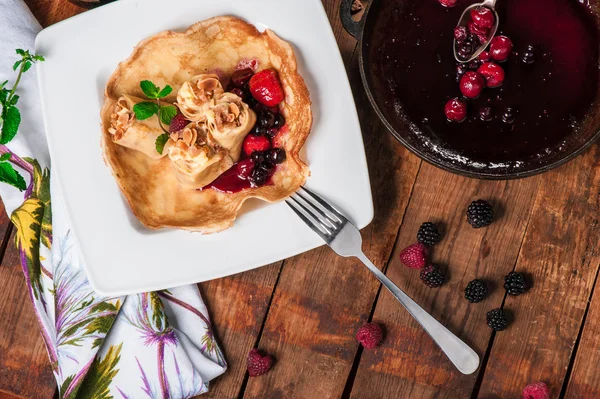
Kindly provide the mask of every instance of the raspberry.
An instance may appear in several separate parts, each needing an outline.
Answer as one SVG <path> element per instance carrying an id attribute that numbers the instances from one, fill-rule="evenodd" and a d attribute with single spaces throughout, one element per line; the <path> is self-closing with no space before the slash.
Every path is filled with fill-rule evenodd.
<path id="1" fill-rule="evenodd" d="M 464 41 L 467 37 L 467 30 L 465 26 L 458 26 L 454 28 L 454 37 L 456 41 L 460 42 Z"/>
<path id="2" fill-rule="evenodd" d="M 180 131 L 184 129 L 190 122 L 190 121 L 186 119 L 184 115 L 178 110 L 178 112 L 175 117 L 171 120 L 171 123 L 169 127 L 169 132 L 171 133 L 175 133 Z"/>
<path id="3" fill-rule="evenodd" d="M 550 391 L 548 387 L 545 383 L 541 382 L 536 382 L 538 383 L 533 383 L 528 385 L 523 389 L 522 394 L 522 399 L 550 399 Z"/>
<path id="4" fill-rule="evenodd" d="M 383 337 L 383 333 L 380 325 L 376 323 L 366 323 L 359 329 L 356 335 L 356 340 L 363 345 L 366 349 L 373 349 L 379 345 Z"/>
<path id="5" fill-rule="evenodd" d="M 420 269 L 424 267 L 426 263 L 426 258 L 428 251 L 426 246 L 420 243 L 416 243 L 408 247 L 401 251 L 400 255 L 400 259 L 402 263 L 406 266 L 410 268 L 416 269 Z"/>
<path id="6" fill-rule="evenodd" d="M 249 354 L 247 360 L 247 368 L 250 377 L 255 377 L 264 374 L 269 371 L 273 364 L 274 360 L 271 355 L 264 355 L 257 349 L 252 349 Z"/>
<path id="7" fill-rule="evenodd" d="M 257 101 L 269 107 L 274 107 L 284 100 L 283 90 L 276 71 L 272 69 L 268 69 L 257 73 L 258 74 L 253 75 L 249 82 L 249 88 L 252 95 Z"/>
<path id="8" fill-rule="evenodd" d="M 265 151 L 271 148 L 271 144 L 269 139 L 264 136 L 260 136 L 252 134 L 248 134 L 244 140 L 243 144 L 243 148 L 246 155 L 250 156 L 253 152 L 257 151 L 260 152 Z"/>
<path id="9" fill-rule="evenodd" d="M 445 277 L 442 271 L 435 265 L 429 265 L 422 269 L 420 273 L 420 278 L 425 284 L 431 288 L 437 288 L 442 286 L 444 282 Z"/>

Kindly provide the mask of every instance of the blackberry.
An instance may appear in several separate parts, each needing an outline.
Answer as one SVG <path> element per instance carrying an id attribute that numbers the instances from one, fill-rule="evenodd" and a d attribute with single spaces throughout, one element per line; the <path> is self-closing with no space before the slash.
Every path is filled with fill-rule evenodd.
<path id="1" fill-rule="evenodd" d="M 471 303 L 477 303 L 484 299 L 487 296 L 488 290 L 487 284 L 483 281 L 478 279 L 469 282 L 465 290 L 465 298 Z"/>
<path id="2" fill-rule="evenodd" d="M 469 205 L 467 212 L 467 217 L 469 224 L 471 224 L 473 228 L 479 228 L 488 226 L 493 222 L 494 212 L 492 206 L 487 202 L 480 199 L 473 202 Z"/>
<path id="3" fill-rule="evenodd" d="M 444 281 L 444 275 L 442 271 L 438 267 L 434 265 L 429 265 L 421 270 L 420 274 L 420 278 L 425 284 L 431 288 L 437 288 L 443 285 Z"/>
<path id="4" fill-rule="evenodd" d="M 516 272 L 512 272 L 503 278 L 505 282 L 504 287 L 508 294 L 513 296 L 517 296 L 526 292 L 529 288 L 529 287 L 525 278 L 522 274 Z"/>
<path id="5" fill-rule="evenodd" d="M 479 116 L 480 120 L 485 121 L 490 121 L 493 119 L 492 108 L 488 106 L 484 107 L 482 107 L 479 111 Z"/>
<path id="6" fill-rule="evenodd" d="M 502 121 L 507 124 L 511 124 L 515 122 L 516 114 L 515 110 L 512 108 L 506 108 L 503 113 L 502 116 Z"/>
<path id="7" fill-rule="evenodd" d="M 440 242 L 441 236 L 436 225 L 430 222 L 426 222 L 421 225 L 417 234 L 417 241 L 420 243 L 430 247 Z"/>
<path id="8" fill-rule="evenodd" d="M 486 317 L 488 326 L 495 331 L 501 331 L 505 329 L 508 325 L 508 321 L 505 314 L 503 310 L 498 308 L 499 309 L 494 309 L 488 312 Z"/>

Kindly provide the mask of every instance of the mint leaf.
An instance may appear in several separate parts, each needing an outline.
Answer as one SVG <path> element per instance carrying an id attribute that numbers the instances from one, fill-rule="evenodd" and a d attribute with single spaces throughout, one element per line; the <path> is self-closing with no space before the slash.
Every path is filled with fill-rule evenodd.
<path id="1" fill-rule="evenodd" d="M 147 97 L 151 99 L 155 99 L 159 97 L 160 90 L 155 84 L 148 80 L 145 80 L 140 83 L 140 86 L 142 90 Z"/>
<path id="2" fill-rule="evenodd" d="M 11 106 L 15 106 L 18 102 L 21 96 L 14 94 L 12 98 L 8 104 L 6 105 Z"/>
<path id="3" fill-rule="evenodd" d="M 44 62 L 45 60 L 45 58 L 41 55 L 35 55 L 34 54 L 33 59 L 37 61 Z"/>
<path id="4" fill-rule="evenodd" d="M 20 66 L 23 61 L 24 60 L 20 60 L 16 62 L 13 66 L 13 71 L 16 71 Z"/>
<path id="5" fill-rule="evenodd" d="M 142 102 L 134 105 L 133 110 L 138 120 L 144 120 L 149 118 L 156 114 L 157 114 L 159 108 L 158 104 L 151 102 Z"/>
<path id="6" fill-rule="evenodd" d="M 26 55 L 26 51 L 22 49 L 17 49 L 15 50 L 18 55 L 24 56 Z"/>
<path id="7" fill-rule="evenodd" d="M 162 89 L 158 95 L 158 98 L 163 98 L 169 95 L 173 90 L 171 86 L 167 85 L 168 86 L 164 86 L 166 87 Z"/>
<path id="8" fill-rule="evenodd" d="M 0 156 L 0 162 L 8 161 L 11 157 L 11 154 L 9 153 L 5 153 Z"/>
<path id="9" fill-rule="evenodd" d="M 5 81 L 1 83 L 0 84 L 0 89 L 3 89 L 6 85 L 8 82 L 8 80 Z"/>
<path id="10" fill-rule="evenodd" d="M 0 144 L 6 144 L 12 140 L 16 134 L 18 130 L 19 126 L 21 122 L 21 116 L 19 111 L 16 107 L 12 106 L 8 106 L 3 109 L 2 116 L 3 122 L 1 130 L 0 140 Z"/>
<path id="11" fill-rule="evenodd" d="M 3 182 L 15 187 L 22 191 L 26 190 L 26 183 L 24 179 L 13 167 L 10 163 L 6 162 L 0 164 L 0 182 Z"/>
<path id="12" fill-rule="evenodd" d="M 24 65 L 24 67 L 23 72 L 27 72 L 31 67 L 33 65 L 31 61 L 26 61 Z"/>
<path id="13" fill-rule="evenodd" d="M 170 105 L 168 106 L 164 106 L 160 107 L 160 114 L 161 120 L 164 124 L 169 125 L 171 124 L 172 120 L 177 114 L 177 108 L 174 106 Z"/>
<path id="14" fill-rule="evenodd" d="M 3 104 L 4 104 L 10 92 L 8 89 L 1 88 L 3 89 L 0 89 L 0 103 Z"/>
<path id="15" fill-rule="evenodd" d="M 163 153 L 164 148 L 169 139 L 169 135 L 165 133 L 157 137 L 155 144 L 156 149 L 158 153 L 162 155 Z"/>

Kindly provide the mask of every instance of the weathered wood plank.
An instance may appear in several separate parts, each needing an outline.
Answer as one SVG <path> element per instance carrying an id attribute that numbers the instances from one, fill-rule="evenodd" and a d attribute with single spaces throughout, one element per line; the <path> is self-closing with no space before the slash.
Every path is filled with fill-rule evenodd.
<path id="1" fill-rule="evenodd" d="M 46 27 L 80 13 L 86 10 L 74 5 L 67 0 L 24 0 L 34 15 L 43 27 Z"/>
<path id="2" fill-rule="evenodd" d="M 538 177 L 517 181 L 480 181 L 449 174 L 424 163 L 415 184 L 409 206 L 400 231 L 395 251 L 386 274 L 430 313 L 471 346 L 483 358 L 492 332 L 485 326 L 485 315 L 488 310 L 500 306 L 505 293 L 500 284 L 503 276 L 513 269 L 517 258 L 539 181 Z M 355 398 L 373 397 L 382 398 L 405 397 L 468 398 L 478 375 L 465 376 L 459 373 L 423 330 L 386 290 L 379 298 L 373 318 L 384 325 L 387 333 L 382 346 L 372 351 L 363 351 L 351 396 Z M 399 251 L 416 241 L 416 234 L 421 224 L 427 221 L 438 223 L 444 232 L 444 239 L 433 248 L 430 259 L 445 270 L 448 282 L 439 289 L 432 289 L 422 284 L 417 271 L 404 267 L 399 260 Z M 470 202 L 480 198 L 489 200 L 500 213 L 492 225 L 483 229 L 474 229 L 467 223 L 465 213 Z M 494 283 L 488 298 L 477 304 L 470 304 L 464 297 L 464 287 L 476 277 Z"/>
<path id="3" fill-rule="evenodd" d="M 11 394 L 0 391 L 0 399 L 19 399 L 18 397 L 14 396 Z"/>
<path id="4" fill-rule="evenodd" d="M 246 359 L 249 352 L 256 344 L 260 330 L 265 320 L 271 298 L 282 263 L 280 262 L 234 276 L 200 284 L 200 288 L 210 313 L 211 321 L 215 327 L 217 337 L 223 349 L 228 365 L 227 373 L 210 384 L 210 392 L 202 397 L 225 399 L 238 399 L 246 371 Z"/>
<path id="5" fill-rule="evenodd" d="M 40 334 L 40 329 L 27 289 L 20 263 L 19 255 L 14 243 L 14 234 L 13 234 L 0 267 L 0 279 L 3 288 L 0 292 L 0 390 L 28 398 L 51 398 L 56 388 L 54 377 L 49 364 L 47 353 Z"/>
<path id="6" fill-rule="evenodd" d="M 553 393 L 553 397 L 557 397 L 562 387 L 572 350 L 580 329 L 583 317 L 600 264 L 600 250 L 598 246 L 600 199 L 600 152 L 598 146 L 593 146 L 589 151 L 563 167 L 543 175 L 533 212 L 516 268 L 532 275 L 534 283 L 533 289 L 525 295 L 518 297 L 508 297 L 504 306 L 515 314 L 515 322 L 506 330 L 496 335 L 479 395 L 486 398 L 503 397 L 516 397 L 523 387 L 532 381 L 545 381 Z M 580 352 L 586 358 L 593 353 Z"/>
<path id="7" fill-rule="evenodd" d="M 299 397 L 338 398 L 342 395 L 357 349 L 354 335 L 359 326 L 368 318 L 379 284 L 357 260 L 340 258 L 326 247 L 286 260 L 261 339 L 259 347 L 276 356 L 276 365 L 268 374 L 248 381 L 245 398 L 278 398 Z M 418 159 L 397 143 L 385 130 L 370 107 L 360 81 L 355 58 L 346 52 L 356 49 L 354 40 L 339 28 L 337 13 L 339 1 L 327 2 L 327 10 L 342 53 L 348 68 L 363 131 L 375 203 L 375 220 L 362 233 L 365 253 L 379 267 L 383 267 L 388 261 L 420 163 Z"/>

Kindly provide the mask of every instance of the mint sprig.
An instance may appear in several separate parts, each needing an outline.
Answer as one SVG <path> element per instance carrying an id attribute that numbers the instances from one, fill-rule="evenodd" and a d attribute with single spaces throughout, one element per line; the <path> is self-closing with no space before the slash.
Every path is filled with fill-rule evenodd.
<path id="1" fill-rule="evenodd" d="M 12 88 L 8 88 L 9 81 L 0 82 L 0 145 L 5 145 L 12 141 L 18 132 L 21 122 L 21 114 L 17 106 L 20 98 L 16 93 L 18 87 L 24 73 L 30 70 L 35 63 L 45 61 L 43 56 L 35 54 L 31 54 L 29 50 L 15 49 L 16 53 L 21 58 L 15 62 L 12 69 L 19 72 Z M 0 155 L 0 181 L 14 186 L 22 191 L 26 189 L 26 183 L 23 177 L 13 166 L 11 162 L 12 156 L 10 152 Z M 2 147 L 7 151 L 6 147 Z"/>
<path id="2" fill-rule="evenodd" d="M 164 106 L 160 104 L 160 100 L 171 94 L 173 90 L 171 86 L 167 85 L 162 89 L 149 80 L 144 80 L 140 82 L 140 87 L 147 98 L 151 100 L 156 100 L 156 102 L 147 101 L 134 105 L 133 112 L 138 120 L 145 120 L 157 114 L 159 120 L 159 124 L 164 133 L 157 138 L 155 146 L 158 153 L 162 154 L 169 137 L 169 131 L 163 125 L 170 125 L 173 119 L 177 114 L 178 110 L 175 106 L 171 105 Z"/>

